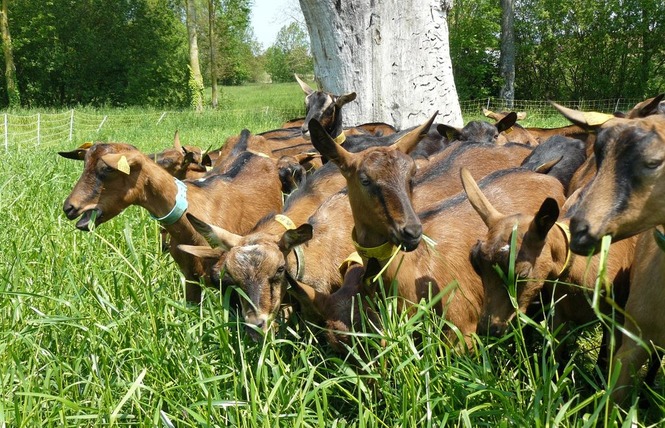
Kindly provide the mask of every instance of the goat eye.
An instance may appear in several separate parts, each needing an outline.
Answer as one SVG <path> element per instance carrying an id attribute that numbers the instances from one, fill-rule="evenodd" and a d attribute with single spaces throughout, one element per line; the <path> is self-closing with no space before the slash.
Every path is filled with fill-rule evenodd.
<path id="1" fill-rule="evenodd" d="M 371 180 L 364 174 L 361 174 L 359 177 L 360 184 L 366 187 L 370 185 L 371 184 Z"/>
<path id="2" fill-rule="evenodd" d="M 282 266 L 278 267 L 276 271 L 276 276 L 281 275 L 285 272 L 285 268 L 282 264 Z"/>
<path id="3" fill-rule="evenodd" d="M 650 160 L 645 161 L 644 166 L 648 169 L 656 169 L 663 164 L 663 159 L 652 159 Z"/>

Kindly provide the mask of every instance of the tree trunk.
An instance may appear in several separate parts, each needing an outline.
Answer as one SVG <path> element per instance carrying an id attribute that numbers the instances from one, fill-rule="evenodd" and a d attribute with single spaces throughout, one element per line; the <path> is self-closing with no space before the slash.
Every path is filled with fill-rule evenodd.
<path id="1" fill-rule="evenodd" d="M 186 26 L 187 26 L 189 42 L 190 66 L 190 88 L 192 92 L 192 104 L 196 111 L 201 111 L 203 108 L 203 81 L 200 69 L 198 44 L 197 40 L 196 21 L 197 14 L 196 9 L 196 0 L 187 0 Z"/>
<path id="2" fill-rule="evenodd" d="M 0 25 L 2 37 L 3 52 L 5 59 L 5 75 L 7 90 L 9 108 L 16 108 L 20 106 L 20 93 L 18 88 L 15 64 L 13 58 L 13 54 L 12 45 L 9 28 L 8 11 L 8 0 L 2 0 L 2 9 L 0 15 Z"/>
<path id="3" fill-rule="evenodd" d="M 215 7 L 214 9 L 215 1 L 213 0 L 208 0 L 209 24 L 210 55 L 210 66 L 211 88 L 211 104 L 213 108 L 217 108 L 218 104 L 218 89 L 217 80 L 216 47 L 215 38 L 216 38 L 214 21 L 215 23 Z"/>
<path id="4" fill-rule="evenodd" d="M 501 22 L 500 70 L 503 81 L 503 85 L 500 91 L 500 97 L 505 101 L 507 109 L 512 109 L 514 100 L 515 63 L 514 26 L 514 0 L 501 0 L 502 17 Z"/>
<path id="5" fill-rule="evenodd" d="M 315 73 L 324 90 L 337 94 L 357 92 L 358 98 L 344 107 L 345 122 L 349 125 L 377 121 L 390 123 L 401 129 L 423 123 L 436 109 L 441 113 L 436 121 L 461 127 L 462 118 L 452 73 L 448 37 L 447 14 L 452 6 L 452 0 L 431 0 L 425 3 L 415 0 L 371 0 L 343 1 L 299 0 L 310 36 L 315 66 Z"/>

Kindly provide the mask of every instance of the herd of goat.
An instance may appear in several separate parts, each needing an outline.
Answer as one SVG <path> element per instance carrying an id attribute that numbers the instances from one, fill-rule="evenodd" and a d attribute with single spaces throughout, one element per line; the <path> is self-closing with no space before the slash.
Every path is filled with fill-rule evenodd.
<path id="1" fill-rule="evenodd" d="M 339 96 L 313 89 L 296 77 L 306 96 L 307 117 L 255 136 L 245 129 L 217 150 L 206 153 L 195 147 L 181 145 L 177 133 L 173 147 L 156 154 L 145 154 L 129 144 L 96 142 L 59 155 L 84 161 L 84 171 L 63 205 L 66 216 L 82 231 L 112 219 L 131 204 L 145 208 L 163 227 L 163 240 L 186 279 L 186 300 L 200 303 L 202 284 L 219 287 L 234 285 L 242 291 L 239 306 L 249 334 L 254 337 L 269 329 L 285 304 L 293 305 L 305 319 L 322 326 L 333 349 L 343 353 L 350 340 L 348 332 L 372 326 L 380 332 L 380 318 L 371 304 L 383 284 L 400 299 L 400 308 L 408 313 L 423 299 L 454 326 L 449 333 L 450 342 L 473 349 L 473 334 L 501 336 L 507 330 L 517 310 L 528 314 L 538 302 L 557 302 L 550 324 L 560 339 L 566 336 L 565 326 L 598 320 L 597 310 L 615 315 L 619 322 L 606 324 L 598 362 L 621 372 L 612 398 L 622 403 L 632 392 L 634 376 L 657 347 L 665 346 L 665 325 L 658 314 L 665 301 L 665 239 L 664 172 L 665 150 L 665 93 L 638 104 L 630 112 L 607 115 L 553 106 L 573 124 L 558 129 L 524 128 L 516 123 L 516 113 L 486 113 L 497 122 L 472 121 L 462 129 L 435 123 L 436 114 L 418 127 L 400 131 L 385 123 L 364 124 L 349 128 L 342 125 L 344 104 L 355 100 L 355 93 Z M 596 287 L 600 248 L 606 234 L 612 238 L 604 272 L 608 287 Z M 607 338 L 621 324 L 620 346 L 611 362 L 607 353 Z M 647 376 L 652 380 L 660 366 L 660 358 L 654 358 Z M 569 358 L 563 344 L 556 351 L 557 358 Z M 591 305 L 595 289 L 599 307 Z"/>

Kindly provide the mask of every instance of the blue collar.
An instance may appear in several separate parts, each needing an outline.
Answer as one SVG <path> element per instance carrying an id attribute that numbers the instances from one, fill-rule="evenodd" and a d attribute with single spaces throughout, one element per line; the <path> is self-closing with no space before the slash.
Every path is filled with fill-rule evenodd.
<path id="1" fill-rule="evenodd" d="M 151 214 L 150 213 L 151 218 L 160 222 L 164 225 L 171 225 L 178 221 L 182 216 L 188 208 L 188 204 L 186 196 L 187 190 L 186 184 L 176 178 L 174 178 L 176 184 L 178 189 L 175 204 L 171 211 L 166 215 L 162 217 L 157 217 Z"/>

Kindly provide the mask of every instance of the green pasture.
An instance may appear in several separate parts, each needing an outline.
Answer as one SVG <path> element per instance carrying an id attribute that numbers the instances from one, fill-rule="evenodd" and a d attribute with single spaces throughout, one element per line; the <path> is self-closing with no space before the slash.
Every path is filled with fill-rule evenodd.
<path id="1" fill-rule="evenodd" d="M 62 158 L 55 152 L 70 149 L 88 140 L 125 141 L 151 153 L 172 144 L 174 130 L 179 130 L 183 143 L 215 148 L 245 127 L 256 133 L 273 128 L 302 111 L 303 97 L 297 84 L 224 88 L 219 112 L 167 114 L 162 121 L 114 122 L 113 117 L 142 115 L 142 110 L 108 110 L 109 120 L 99 133 L 79 134 L 58 146 L 16 148 L 0 154 L 0 427 L 64 427 L 68 426 L 197 427 L 441 427 L 657 426 L 664 422 L 665 392 L 660 375 L 655 391 L 641 390 L 649 408 L 640 408 L 637 402 L 624 411 L 608 404 L 607 377 L 594 367 L 599 335 L 598 326 L 584 326 L 572 332 L 578 343 L 571 364 L 560 368 L 553 357 L 553 339 L 545 326 L 523 317 L 514 332 L 500 340 L 479 339 L 474 353 L 463 353 L 451 347 L 440 335 L 446 324 L 422 303 L 414 318 L 398 316 L 394 299 L 387 297 L 379 303 L 386 345 L 381 347 L 376 332 L 356 336 L 348 357 L 333 353 L 317 328 L 295 317 L 258 343 L 251 341 L 228 304 L 229 295 L 208 288 L 199 307 L 185 303 L 183 279 L 169 255 L 161 252 L 158 226 L 143 209 L 132 207 L 90 233 L 79 232 L 62 212 L 62 204 L 81 173 L 82 163 Z M 550 123 L 533 124 L 547 126 L 565 123 L 554 116 Z"/>

